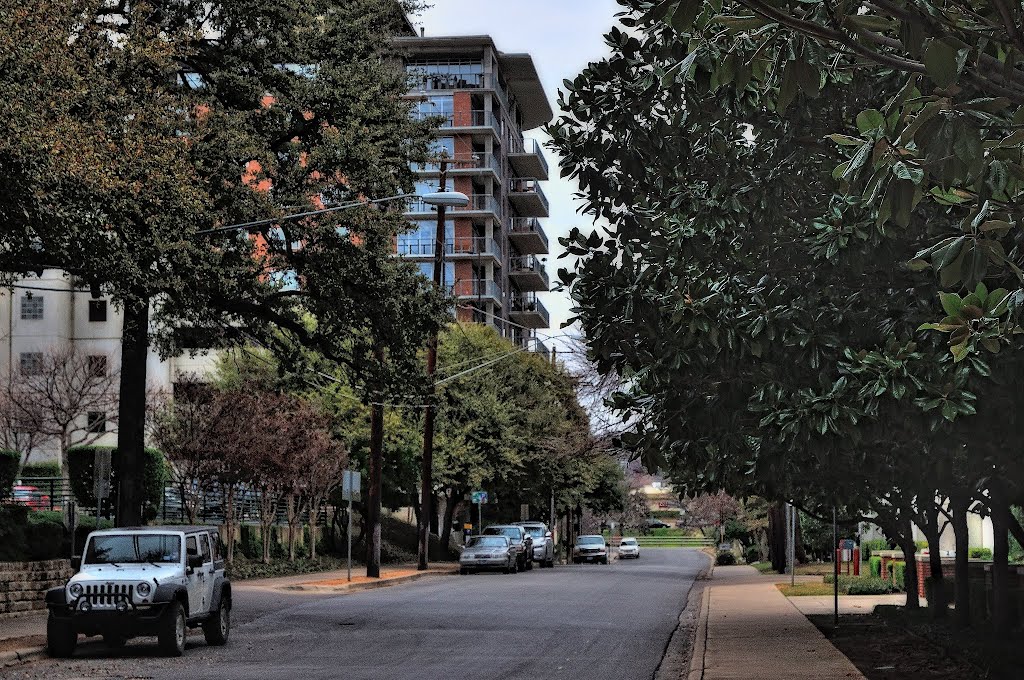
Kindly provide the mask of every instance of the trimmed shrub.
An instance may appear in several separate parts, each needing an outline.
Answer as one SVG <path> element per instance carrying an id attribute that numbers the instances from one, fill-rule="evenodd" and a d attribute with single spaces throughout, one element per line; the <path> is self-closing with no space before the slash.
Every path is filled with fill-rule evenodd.
<path id="1" fill-rule="evenodd" d="M 905 578 L 905 571 L 906 563 L 903 561 L 895 561 L 891 563 L 892 584 L 897 588 L 903 589 Z"/>
<path id="2" fill-rule="evenodd" d="M 752 564 L 760 560 L 760 551 L 757 546 L 752 545 L 748 546 L 744 549 L 744 559 L 747 564 Z"/>
<path id="3" fill-rule="evenodd" d="M 52 478 L 61 476 L 60 467 L 58 463 L 54 462 L 46 463 L 34 463 L 25 465 L 21 470 L 20 474 L 20 478 Z"/>
<path id="4" fill-rule="evenodd" d="M 877 557 L 870 557 L 868 561 L 869 563 L 871 576 L 875 578 L 882 578 L 881 570 L 882 558 L 875 556 Z"/>
<path id="5" fill-rule="evenodd" d="M 894 591 L 894 587 L 892 583 L 885 579 L 872 576 L 851 579 L 845 588 L 848 595 L 870 595 L 889 594 Z"/>
<path id="6" fill-rule="evenodd" d="M 2 449 L 0 449 L 0 500 L 6 500 L 11 494 L 12 487 L 17 478 L 21 457 L 18 452 Z"/>
<path id="7" fill-rule="evenodd" d="M 93 493 L 94 485 L 94 476 L 93 471 L 96 449 L 110 450 L 112 458 L 111 491 L 110 504 L 116 506 L 118 468 L 116 447 L 81 446 L 71 448 L 68 453 L 68 464 L 73 493 L 80 504 L 85 507 L 96 507 L 96 500 Z M 163 453 L 156 449 L 146 448 L 143 455 L 144 493 L 145 502 L 144 517 L 148 520 L 155 518 L 162 499 L 163 492 L 167 477 L 167 466 Z"/>
<path id="8" fill-rule="evenodd" d="M 887 539 L 881 538 L 883 539 L 874 539 L 863 541 L 861 542 L 862 559 L 869 560 L 874 552 L 891 549 L 890 545 Z"/>
<path id="9" fill-rule="evenodd" d="M 719 551 L 717 554 L 715 564 L 723 566 L 732 565 L 736 565 L 736 556 L 730 551 Z"/>
<path id="10" fill-rule="evenodd" d="M 969 549 L 969 558 L 974 559 L 980 559 L 991 560 L 993 555 L 992 550 L 988 548 L 980 547 L 973 547 Z"/>

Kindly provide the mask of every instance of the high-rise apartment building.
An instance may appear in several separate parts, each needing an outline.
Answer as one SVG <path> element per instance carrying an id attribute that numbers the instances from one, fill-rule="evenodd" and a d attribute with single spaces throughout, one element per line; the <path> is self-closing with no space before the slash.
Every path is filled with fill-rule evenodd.
<path id="1" fill-rule="evenodd" d="M 537 295 L 551 288 L 545 264 L 550 245 L 540 220 L 549 216 L 549 205 L 540 183 L 548 179 L 549 167 L 539 144 L 522 135 L 550 121 L 553 113 L 530 55 L 499 52 L 490 36 L 427 37 L 410 35 L 398 39 L 414 86 L 409 95 L 417 100 L 417 116 L 443 118 L 436 132 L 435 149 L 439 157 L 448 158 L 447 189 L 464 193 L 471 199 L 465 208 L 449 209 L 446 219 L 444 280 L 458 298 L 457 318 L 491 324 L 517 344 L 548 353 L 534 331 L 550 326 L 549 313 Z M 398 239 L 398 254 L 416 260 L 427 277 L 432 274 L 437 216 L 434 208 L 421 202 L 411 204 L 407 215 L 416 228 Z M 439 164 L 434 163 L 418 167 L 417 194 L 438 190 Z"/>

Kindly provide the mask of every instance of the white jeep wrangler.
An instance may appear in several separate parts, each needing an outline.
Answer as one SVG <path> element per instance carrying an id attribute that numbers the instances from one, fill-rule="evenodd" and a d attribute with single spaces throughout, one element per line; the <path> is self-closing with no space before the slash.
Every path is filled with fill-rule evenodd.
<path id="1" fill-rule="evenodd" d="M 231 585 L 224 572 L 224 562 L 219 553 L 219 539 L 215 527 L 159 526 L 96 531 L 89 535 L 82 558 L 72 562 L 77 572 L 66 585 L 48 590 L 47 648 L 52 657 L 69 657 L 74 653 L 79 633 L 89 636 L 102 635 L 105 642 L 113 648 L 122 647 L 128 639 L 139 636 L 157 636 L 161 652 L 170 656 L 179 656 L 184 653 L 187 627 L 202 627 L 207 643 L 221 646 L 227 642 L 230 627 Z"/>

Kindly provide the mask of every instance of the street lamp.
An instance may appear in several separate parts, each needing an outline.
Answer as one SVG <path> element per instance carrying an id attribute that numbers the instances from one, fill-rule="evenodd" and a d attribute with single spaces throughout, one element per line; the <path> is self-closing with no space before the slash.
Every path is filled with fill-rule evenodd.
<path id="1" fill-rule="evenodd" d="M 428 569 L 429 535 L 430 522 L 432 515 L 432 459 L 436 409 L 433 402 L 435 391 L 434 378 L 436 370 L 438 337 L 436 333 L 428 340 L 426 369 L 430 393 L 426 403 L 424 419 L 423 455 L 421 479 L 421 520 L 418 529 L 418 570 Z M 423 197 L 424 202 L 437 206 L 437 219 L 435 237 L 433 273 L 433 283 L 440 288 L 444 285 L 445 221 L 446 209 L 450 207 L 466 207 L 469 203 L 469 197 L 460 192 L 446 191 L 448 159 L 442 158 L 439 163 L 439 190 Z"/>

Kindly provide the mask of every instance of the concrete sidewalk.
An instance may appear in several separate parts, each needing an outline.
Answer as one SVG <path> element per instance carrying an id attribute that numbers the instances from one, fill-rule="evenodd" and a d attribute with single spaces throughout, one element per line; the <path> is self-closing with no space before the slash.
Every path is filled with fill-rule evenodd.
<path id="1" fill-rule="evenodd" d="M 701 616 L 688 680 L 820 680 L 826 678 L 846 678 L 865 680 L 863 676 L 772 583 L 750 566 L 715 567 L 710 583 L 704 590 Z"/>

